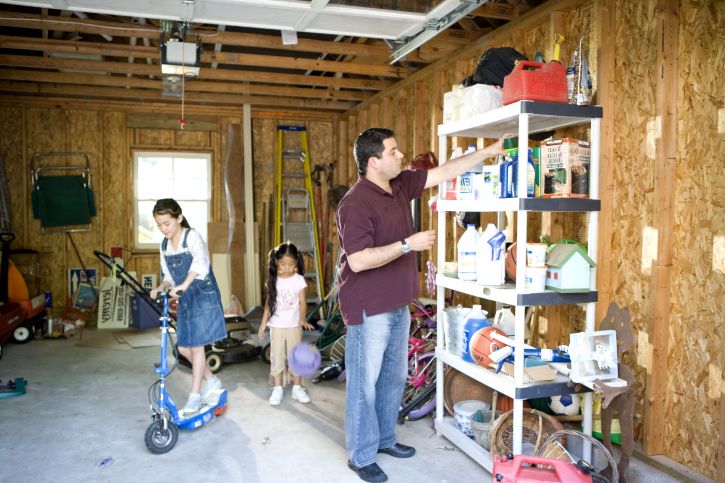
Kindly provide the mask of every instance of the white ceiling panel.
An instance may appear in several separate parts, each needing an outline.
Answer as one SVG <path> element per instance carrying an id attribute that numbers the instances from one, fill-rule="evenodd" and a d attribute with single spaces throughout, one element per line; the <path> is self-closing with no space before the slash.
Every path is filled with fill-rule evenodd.
<path id="1" fill-rule="evenodd" d="M 422 30 L 427 20 L 444 15 L 461 4 L 462 0 L 446 0 L 426 15 L 407 12 L 327 4 L 323 1 L 318 3 L 284 0 L 44 0 L 9 0 L 0 3 L 101 14 L 176 20 L 188 20 L 192 22 L 266 29 L 287 30 L 338 35 L 349 35 L 374 38 L 395 39 Z"/>

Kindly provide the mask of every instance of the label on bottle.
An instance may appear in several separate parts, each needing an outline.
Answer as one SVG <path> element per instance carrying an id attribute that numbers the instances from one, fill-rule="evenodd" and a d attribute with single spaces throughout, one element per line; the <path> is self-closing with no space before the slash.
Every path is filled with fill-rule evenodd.
<path id="1" fill-rule="evenodd" d="M 458 251 L 458 278 L 462 280 L 475 280 L 476 276 L 476 251 Z"/>

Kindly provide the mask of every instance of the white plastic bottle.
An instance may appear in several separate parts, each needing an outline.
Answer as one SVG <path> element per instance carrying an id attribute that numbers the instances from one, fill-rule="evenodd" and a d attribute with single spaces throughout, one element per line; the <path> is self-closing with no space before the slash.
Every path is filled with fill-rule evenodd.
<path id="1" fill-rule="evenodd" d="M 503 331 L 509 336 L 513 336 L 515 332 L 515 315 L 512 311 L 510 305 L 503 305 L 502 308 L 497 311 L 494 318 L 494 326 L 498 327 Z"/>
<path id="2" fill-rule="evenodd" d="M 468 224 L 466 230 L 460 238 L 457 244 L 458 262 L 458 278 L 461 280 L 476 280 L 476 259 L 478 235 L 473 224 Z"/>
<path id="3" fill-rule="evenodd" d="M 503 247 L 498 245 L 505 243 L 505 235 L 499 231 L 494 224 L 489 223 L 484 231 L 479 237 L 477 245 L 476 278 L 477 283 L 485 285 L 501 285 L 504 283 L 505 257 L 501 256 Z"/>
<path id="4" fill-rule="evenodd" d="M 446 181 L 445 188 L 445 200 L 453 200 L 457 199 L 457 178 L 453 178 Z M 450 160 L 463 156 L 463 151 L 461 147 L 456 147 L 451 154 Z"/>
<path id="5" fill-rule="evenodd" d="M 456 181 L 457 199 L 462 200 L 471 200 L 476 199 L 474 185 L 474 177 L 482 172 L 482 163 L 470 169 L 466 172 L 458 176 Z M 476 144 L 469 144 L 464 154 L 465 155 L 472 153 L 476 151 Z"/>

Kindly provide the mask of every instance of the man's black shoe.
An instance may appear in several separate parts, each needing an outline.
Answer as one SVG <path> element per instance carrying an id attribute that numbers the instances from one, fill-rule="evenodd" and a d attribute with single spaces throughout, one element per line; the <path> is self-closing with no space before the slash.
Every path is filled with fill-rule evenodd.
<path id="1" fill-rule="evenodd" d="M 348 461 L 348 466 L 351 470 L 355 471 L 362 480 L 368 482 L 384 482 L 388 480 L 387 476 L 379 466 L 375 463 L 370 464 L 362 467 L 357 467 L 353 465 L 351 461 Z"/>
<path id="2" fill-rule="evenodd" d="M 378 453 L 383 453 L 398 458 L 408 458 L 412 457 L 415 453 L 415 448 L 405 445 L 398 443 L 391 447 L 378 450 Z"/>

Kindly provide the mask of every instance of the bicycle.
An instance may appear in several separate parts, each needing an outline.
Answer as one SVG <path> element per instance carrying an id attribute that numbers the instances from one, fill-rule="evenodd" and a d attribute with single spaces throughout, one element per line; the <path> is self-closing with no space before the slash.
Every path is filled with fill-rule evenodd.
<path id="1" fill-rule="evenodd" d="M 435 407 L 436 365 L 435 347 L 436 343 L 436 321 L 432 306 L 425 306 L 417 300 L 412 303 L 416 309 L 410 316 L 414 322 L 411 327 L 411 336 L 408 343 L 408 374 L 397 421 L 401 424 L 406 420 L 417 420 L 432 412 Z"/>

